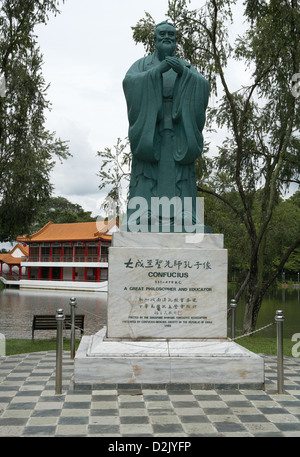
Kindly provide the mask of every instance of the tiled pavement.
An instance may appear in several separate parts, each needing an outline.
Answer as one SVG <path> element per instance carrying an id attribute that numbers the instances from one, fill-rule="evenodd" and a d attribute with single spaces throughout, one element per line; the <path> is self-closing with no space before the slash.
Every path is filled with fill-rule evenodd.
<path id="1" fill-rule="evenodd" d="M 275 356 L 264 356 L 265 360 L 266 390 L 198 390 L 179 385 L 172 389 L 112 385 L 105 389 L 74 390 L 72 379 L 73 365 L 69 353 L 64 353 L 63 364 L 63 395 L 55 395 L 55 381 L 56 353 L 52 351 L 5 357 L 0 358 L 0 437 L 68 437 L 72 436 L 81 437 L 200 437 L 300 437 L 300 359 L 284 358 L 285 392 L 281 395 L 277 394 L 277 364 Z"/>

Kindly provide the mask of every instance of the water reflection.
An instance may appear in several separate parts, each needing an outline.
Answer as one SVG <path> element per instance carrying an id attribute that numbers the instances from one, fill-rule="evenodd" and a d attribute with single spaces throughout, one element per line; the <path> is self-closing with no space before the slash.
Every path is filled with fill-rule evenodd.
<path id="1" fill-rule="evenodd" d="M 300 332 L 300 289 L 276 289 L 274 288 L 267 292 L 264 298 L 259 314 L 256 329 L 259 329 L 271 323 L 275 323 L 275 315 L 277 310 L 282 310 L 285 318 L 283 326 L 284 332 L 284 338 L 291 338 L 292 334 Z M 241 298 L 236 309 L 236 334 L 238 335 L 242 333 L 245 304 L 245 298 Z M 260 332 L 261 336 L 268 337 L 276 337 L 276 326 L 275 324 Z M 229 299 L 234 298 L 235 291 L 229 291 L 228 295 Z"/>
<path id="2" fill-rule="evenodd" d="M 28 290 L 6 289 L 0 292 L 0 333 L 4 334 L 6 338 L 31 338 L 31 330 L 33 314 L 55 314 L 57 309 L 62 308 L 65 314 L 70 314 L 70 298 L 75 297 L 77 301 L 76 313 L 81 314 L 85 314 L 85 334 L 90 335 L 98 331 L 106 322 L 106 315 L 107 293 L 87 292 Z M 37 331 L 34 338 L 43 338 L 51 336 L 55 336 L 55 331 L 48 332 L 44 331 Z"/>

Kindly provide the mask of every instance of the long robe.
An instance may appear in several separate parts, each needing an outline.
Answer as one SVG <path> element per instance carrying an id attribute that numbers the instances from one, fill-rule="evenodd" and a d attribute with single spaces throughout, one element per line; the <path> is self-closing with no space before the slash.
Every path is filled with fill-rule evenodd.
<path id="1" fill-rule="evenodd" d="M 209 94 L 209 83 L 198 71 L 185 61 L 181 60 L 184 66 L 184 71 L 180 76 L 171 69 L 162 75 L 157 68 L 160 63 L 156 50 L 153 55 L 142 58 L 135 62 L 128 71 L 123 82 L 123 87 L 127 103 L 129 126 L 129 138 L 133 155 L 129 197 L 129 201 L 134 197 L 143 197 L 147 202 L 150 216 L 152 197 L 166 197 L 170 199 L 176 196 L 183 201 L 184 197 L 191 197 L 195 201 L 197 194 L 195 172 L 195 160 L 201 155 L 203 147 L 203 139 L 202 132 L 205 122 L 205 115 Z M 193 208 L 193 220 L 195 220 L 195 212 Z"/>

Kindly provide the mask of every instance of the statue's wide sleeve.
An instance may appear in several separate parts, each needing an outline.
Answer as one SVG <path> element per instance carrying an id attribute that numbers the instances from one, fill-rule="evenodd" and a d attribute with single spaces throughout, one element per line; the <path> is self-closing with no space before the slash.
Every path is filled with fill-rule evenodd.
<path id="1" fill-rule="evenodd" d="M 203 139 L 202 132 L 205 122 L 205 112 L 207 107 L 209 95 L 209 83 L 205 78 L 192 67 L 185 67 L 183 74 L 177 81 L 174 92 L 173 115 L 173 123 L 176 145 L 174 153 L 174 159 L 179 163 L 184 164 L 188 164 L 192 163 L 201 155 L 203 147 Z"/>
<path id="2" fill-rule="evenodd" d="M 134 63 L 127 73 L 123 82 L 123 87 L 127 105 L 129 125 L 129 138 L 133 155 L 140 160 L 153 163 L 159 161 L 158 134 L 157 126 L 162 114 L 162 83 L 161 76 L 156 67 L 148 69 L 146 64 L 147 60 L 143 58 Z"/>

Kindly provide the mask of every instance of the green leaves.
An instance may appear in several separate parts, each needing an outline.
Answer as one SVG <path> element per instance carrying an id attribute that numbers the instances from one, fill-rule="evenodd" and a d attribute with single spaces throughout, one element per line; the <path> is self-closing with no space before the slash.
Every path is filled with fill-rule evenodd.
<path id="1" fill-rule="evenodd" d="M 103 151 L 98 151 L 98 155 L 101 159 L 101 166 L 98 175 L 101 181 L 99 187 L 100 190 L 108 188 L 108 193 L 102 207 L 106 212 L 110 212 L 114 209 L 118 210 L 116 216 L 119 217 L 120 213 L 123 209 L 124 202 L 127 198 L 129 179 L 130 181 L 131 157 L 131 152 L 129 148 L 129 142 L 128 138 L 122 141 L 119 137 L 116 144 L 113 149 L 107 148 Z"/>
<path id="2" fill-rule="evenodd" d="M 199 160 L 197 173 L 199 190 L 215 199 L 215 206 L 211 205 L 213 214 L 219 211 L 217 220 L 206 222 L 214 227 L 214 221 L 218 231 L 230 234 L 237 231 L 236 243 L 230 246 L 231 251 L 244 253 L 242 262 L 248 271 L 243 287 L 249 286 L 246 315 L 252 317 L 245 324 L 245 331 L 254 328 L 263 295 L 293 251 L 300 243 L 298 231 L 292 230 L 279 251 L 275 267 L 267 258 L 268 249 L 272 252 L 270 243 L 271 235 L 279 221 L 277 211 L 282 209 L 281 197 L 289 187 L 290 183 L 299 183 L 300 151 L 300 98 L 292 89 L 293 77 L 300 72 L 300 42 L 299 37 L 300 25 L 299 2 L 295 0 L 275 0 L 239 1 L 238 6 L 244 5 L 244 25 L 239 36 L 233 40 L 230 27 L 234 20 L 233 8 L 237 2 L 230 0 L 207 0 L 201 8 L 192 10 L 187 0 L 169 0 L 167 16 L 178 30 L 178 43 L 177 54 L 191 63 L 209 80 L 212 92 L 217 98 L 207 112 L 206 128 L 213 138 L 213 130 L 224 132 L 223 138 L 217 145 L 215 150 L 207 149 L 211 158 L 208 171 Z M 134 35 L 135 42 L 143 42 L 149 52 L 149 30 L 154 27 L 153 20 L 147 12 L 145 19 L 139 21 L 139 33 Z M 240 87 L 232 89 L 232 70 L 228 71 L 229 62 L 234 72 L 235 87 L 240 78 Z M 222 204 L 232 219 L 228 219 L 220 208 Z M 265 269 L 265 264 L 273 268 Z"/>
<path id="3" fill-rule="evenodd" d="M 18 235 L 26 232 L 41 203 L 51 195 L 52 187 L 50 180 L 50 173 L 54 165 L 56 156 L 59 160 L 66 159 L 69 155 L 67 143 L 56 138 L 55 133 L 47 131 L 45 127 L 45 112 L 50 109 L 50 104 L 46 97 L 47 86 L 41 71 L 43 59 L 36 42 L 34 31 L 36 24 L 47 21 L 48 14 L 58 14 L 57 1 L 25 0 L 21 2 L 17 0 L 3 0 L 0 6 L 0 72 L 5 75 L 7 91 L 4 97 L 0 97 L 0 241 L 12 240 Z"/>
<path id="4" fill-rule="evenodd" d="M 43 203 L 41 203 L 40 207 L 34 219 L 34 223 L 32 224 L 28 233 L 33 233 L 39 230 L 43 227 L 50 221 L 54 223 L 60 224 L 65 223 L 88 222 L 94 221 L 96 219 L 91 216 L 91 211 L 85 211 L 80 205 L 72 203 L 63 197 L 50 197 Z"/>
<path id="5" fill-rule="evenodd" d="M 134 41 L 137 43 L 142 42 L 145 48 L 146 54 L 151 54 L 154 50 L 155 46 L 154 45 L 154 40 L 155 22 L 151 15 L 146 12 L 145 14 L 146 18 L 139 21 L 135 27 L 132 27 Z"/>

